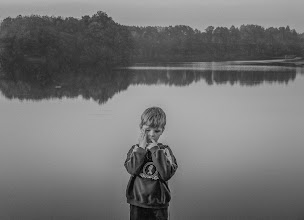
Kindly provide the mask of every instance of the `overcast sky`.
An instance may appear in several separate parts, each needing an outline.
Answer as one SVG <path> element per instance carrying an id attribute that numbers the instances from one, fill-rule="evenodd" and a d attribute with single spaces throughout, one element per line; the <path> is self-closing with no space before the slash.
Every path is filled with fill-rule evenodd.
<path id="1" fill-rule="evenodd" d="M 304 32 L 304 0 L 0 0 L 0 19 L 2 20 L 8 16 L 14 17 L 20 14 L 25 15 L 36 14 L 69 17 L 80 17 L 84 15 L 92 15 L 99 11 L 104 11 L 118 23 L 128 25 L 149 26 L 165 26 L 183 24 L 202 30 L 211 25 L 216 27 L 221 26 L 229 27 L 232 25 L 239 26 L 243 24 L 258 24 L 266 28 L 271 26 L 276 27 L 285 26 L 289 25 L 291 29 L 295 29 L 300 33 Z"/>

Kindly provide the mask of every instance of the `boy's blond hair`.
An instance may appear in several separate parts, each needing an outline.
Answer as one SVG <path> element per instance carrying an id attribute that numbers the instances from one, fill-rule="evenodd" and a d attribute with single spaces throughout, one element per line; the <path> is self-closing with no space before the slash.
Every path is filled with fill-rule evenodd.
<path id="1" fill-rule="evenodd" d="M 166 115 L 164 111 L 161 108 L 157 107 L 151 107 L 147 109 L 146 109 L 141 116 L 140 128 L 142 128 L 143 125 L 145 125 L 149 126 L 153 128 L 162 128 L 163 130 L 165 129 L 166 121 Z"/>

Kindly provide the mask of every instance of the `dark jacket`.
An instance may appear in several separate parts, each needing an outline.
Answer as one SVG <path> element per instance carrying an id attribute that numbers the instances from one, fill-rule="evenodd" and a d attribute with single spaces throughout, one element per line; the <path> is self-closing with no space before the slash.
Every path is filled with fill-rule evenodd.
<path id="1" fill-rule="evenodd" d="M 168 146 L 159 144 L 147 151 L 137 145 L 132 146 L 128 153 L 124 166 L 131 175 L 126 191 L 127 201 L 130 204 L 146 208 L 164 208 L 168 207 L 171 197 L 169 187 L 167 182 L 174 174 L 178 166 L 175 158 L 171 150 Z"/>

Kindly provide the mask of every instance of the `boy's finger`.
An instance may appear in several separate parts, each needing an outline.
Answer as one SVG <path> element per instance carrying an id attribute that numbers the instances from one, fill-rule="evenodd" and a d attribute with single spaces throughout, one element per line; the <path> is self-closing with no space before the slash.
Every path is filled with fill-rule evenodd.
<path id="1" fill-rule="evenodd" d="M 156 141 L 154 139 L 150 138 L 151 141 L 155 144 L 156 144 Z"/>

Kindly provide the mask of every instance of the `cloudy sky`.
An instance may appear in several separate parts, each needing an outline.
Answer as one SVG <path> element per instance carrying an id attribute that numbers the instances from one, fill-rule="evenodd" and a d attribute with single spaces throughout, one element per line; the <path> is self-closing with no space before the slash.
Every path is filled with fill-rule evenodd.
<path id="1" fill-rule="evenodd" d="M 84 15 L 92 15 L 100 10 L 105 12 L 120 24 L 146 26 L 165 26 L 181 24 L 190 26 L 199 30 L 203 30 L 210 25 L 230 27 L 232 25 L 239 26 L 243 24 L 257 24 L 266 27 L 277 27 L 289 25 L 292 29 L 296 29 L 300 33 L 304 32 L 304 26 L 303 22 L 304 18 L 304 0 L 203 0 L 0 0 L 0 19 L 2 20 L 9 16 L 14 17 L 20 14 L 25 15 L 36 14 L 69 17 L 80 17 Z"/>

